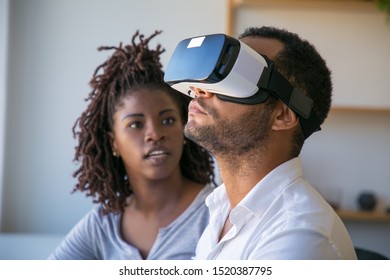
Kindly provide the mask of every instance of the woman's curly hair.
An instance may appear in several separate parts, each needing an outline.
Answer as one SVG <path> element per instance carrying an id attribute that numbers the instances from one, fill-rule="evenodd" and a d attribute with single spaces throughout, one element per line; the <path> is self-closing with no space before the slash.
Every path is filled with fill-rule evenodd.
<path id="1" fill-rule="evenodd" d="M 76 121 L 73 127 L 73 135 L 78 141 L 75 152 L 74 161 L 79 162 L 80 166 L 72 175 L 78 179 L 73 191 L 81 191 L 94 198 L 93 202 L 102 204 L 104 213 L 112 212 L 117 213 L 123 211 L 126 204 L 126 199 L 132 192 L 122 160 L 113 156 L 111 142 L 109 136 L 113 126 L 113 116 L 117 107 L 125 96 L 137 88 L 157 88 L 165 90 L 177 104 L 181 113 L 183 123 L 187 123 L 187 114 L 189 98 L 177 92 L 166 84 L 163 79 L 164 74 L 160 60 L 160 56 L 165 50 L 158 44 L 155 49 L 149 49 L 148 45 L 151 39 L 162 32 L 156 30 L 150 37 L 146 38 L 137 31 L 133 36 L 130 45 L 115 47 L 104 46 L 97 49 L 100 51 L 105 50 L 114 50 L 114 52 L 104 63 L 97 67 L 90 82 L 92 90 L 86 100 L 89 104 L 86 109 Z M 211 183 L 215 185 L 214 164 L 212 156 L 205 150 L 187 138 L 187 143 L 184 147 L 180 163 L 182 174 L 189 179 L 202 184 Z"/>

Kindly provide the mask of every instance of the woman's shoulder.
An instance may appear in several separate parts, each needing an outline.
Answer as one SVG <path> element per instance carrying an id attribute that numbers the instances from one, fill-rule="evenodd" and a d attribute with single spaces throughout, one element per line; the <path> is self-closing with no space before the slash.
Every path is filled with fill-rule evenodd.
<path id="1" fill-rule="evenodd" d="M 201 212 L 208 212 L 207 207 L 205 203 L 206 198 L 213 192 L 214 188 L 211 184 L 205 184 L 200 190 L 187 208 L 183 214 L 184 216 L 189 215 L 193 215 L 198 212 L 197 216 Z"/>
<path id="2" fill-rule="evenodd" d="M 107 213 L 104 213 L 104 207 L 101 205 L 94 205 L 84 216 L 82 220 L 85 223 L 100 225 L 100 227 L 109 227 L 116 224 L 120 221 L 121 217 L 121 213 L 115 213 L 111 212 Z"/>
<path id="3" fill-rule="evenodd" d="M 199 193 L 198 197 L 199 195 L 201 198 L 201 199 L 205 200 L 207 196 L 211 194 L 215 189 L 216 187 L 210 183 L 209 183 L 205 185 Z"/>

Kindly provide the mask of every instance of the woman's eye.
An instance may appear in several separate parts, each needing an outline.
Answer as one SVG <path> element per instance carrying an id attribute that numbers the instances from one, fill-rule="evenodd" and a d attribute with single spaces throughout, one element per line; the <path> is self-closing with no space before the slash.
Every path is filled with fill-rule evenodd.
<path id="1" fill-rule="evenodd" d="M 128 124 L 128 127 L 133 128 L 140 128 L 142 127 L 142 123 L 138 121 L 134 122 L 132 122 Z"/>
<path id="2" fill-rule="evenodd" d="M 170 125 L 174 123 L 175 121 L 176 120 L 172 117 L 164 119 L 162 123 L 165 125 Z"/>

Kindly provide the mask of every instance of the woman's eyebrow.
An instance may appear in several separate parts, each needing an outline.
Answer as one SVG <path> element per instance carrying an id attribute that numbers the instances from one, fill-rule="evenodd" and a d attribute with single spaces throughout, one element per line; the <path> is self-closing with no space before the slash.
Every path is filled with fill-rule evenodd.
<path id="1" fill-rule="evenodd" d="M 169 112 L 176 111 L 176 110 L 169 108 L 168 109 L 162 110 L 159 114 L 159 115 L 163 115 L 165 113 Z"/>
<path id="2" fill-rule="evenodd" d="M 124 116 L 121 120 L 122 121 L 128 118 L 135 117 L 144 117 L 144 114 L 140 113 L 135 113 L 131 114 L 128 114 Z"/>
<path id="3" fill-rule="evenodd" d="M 121 118 L 122 121 L 128 118 L 135 117 L 144 117 L 144 114 L 142 113 L 130 113 L 132 114 L 128 114 Z M 172 112 L 176 111 L 176 110 L 169 108 L 164 110 L 163 110 L 159 112 L 159 115 L 162 115 L 168 112 Z"/>

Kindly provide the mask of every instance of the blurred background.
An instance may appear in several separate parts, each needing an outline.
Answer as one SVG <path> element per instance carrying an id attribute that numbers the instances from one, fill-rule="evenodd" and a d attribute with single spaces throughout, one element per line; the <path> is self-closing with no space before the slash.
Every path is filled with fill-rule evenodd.
<path id="1" fill-rule="evenodd" d="M 70 229 L 93 205 L 91 199 L 80 193 L 71 194 L 75 181 L 72 174 L 76 167 L 73 161 L 75 141 L 72 136 L 72 126 L 86 105 L 84 101 L 89 92 L 88 83 L 96 67 L 106 59 L 110 52 L 98 52 L 96 47 L 117 45 L 121 42 L 128 43 L 136 30 L 148 36 L 156 30 L 163 30 L 162 34 L 153 40 L 152 44 L 160 43 L 167 50 L 162 56 L 162 62 L 165 67 L 177 43 L 184 38 L 210 33 L 226 33 L 236 36 L 249 26 L 271 25 L 285 28 L 299 34 L 313 43 L 328 62 L 334 77 L 334 99 L 332 111 L 322 129 L 307 140 L 302 153 L 305 176 L 339 212 L 347 227 L 356 246 L 367 248 L 390 256 L 390 215 L 386 213 L 390 205 L 390 21 L 386 14 L 378 9 L 376 0 L 253 0 L 249 1 L 209 0 L 109 0 L 0 0 L 0 259 L 44 259 Z M 368 210 L 362 211 L 358 199 L 363 192 L 373 196 L 376 204 Z"/>

